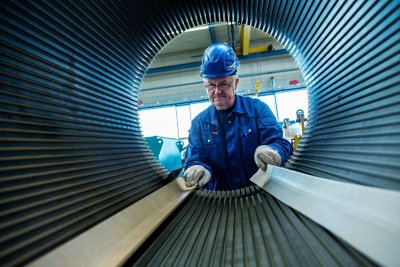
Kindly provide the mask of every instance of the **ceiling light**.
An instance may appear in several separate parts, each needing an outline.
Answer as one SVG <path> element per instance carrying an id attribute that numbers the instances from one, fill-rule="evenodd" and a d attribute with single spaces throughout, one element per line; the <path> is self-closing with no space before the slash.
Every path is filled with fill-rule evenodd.
<path id="1" fill-rule="evenodd" d="M 208 29 L 209 26 L 207 25 L 205 26 L 203 26 L 191 28 L 185 31 L 185 32 L 189 32 L 203 30 Z"/>

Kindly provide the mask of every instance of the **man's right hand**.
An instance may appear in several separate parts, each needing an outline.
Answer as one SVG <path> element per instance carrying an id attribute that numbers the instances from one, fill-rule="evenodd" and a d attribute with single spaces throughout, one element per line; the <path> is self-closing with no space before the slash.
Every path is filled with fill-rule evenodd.
<path id="1" fill-rule="evenodd" d="M 201 187 L 208 183 L 211 177 L 211 175 L 209 171 L 202 166 L 200 165 L 193 165 L 185 171 L 183 177 L 185 181 L 186 185 L 186 186 L 191 187 L 197 184 L 197 187 Z"/>

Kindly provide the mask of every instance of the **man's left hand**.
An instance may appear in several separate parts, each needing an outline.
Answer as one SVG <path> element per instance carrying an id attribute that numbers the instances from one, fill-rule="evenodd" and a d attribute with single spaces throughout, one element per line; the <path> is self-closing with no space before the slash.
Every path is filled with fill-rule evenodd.
<path id="1" fill-rule="evenodd" d="M 281 165 L 281 158 L 278 152 L 277 152 L 272 148 L 269 146 L 265 145 L 261 145 L 257 147 L 257 148 L 254 155 L 254 159 L 257 166 L 264 171 L 266 171 L 268 163 L 269 164 L 279 166 Z"/>

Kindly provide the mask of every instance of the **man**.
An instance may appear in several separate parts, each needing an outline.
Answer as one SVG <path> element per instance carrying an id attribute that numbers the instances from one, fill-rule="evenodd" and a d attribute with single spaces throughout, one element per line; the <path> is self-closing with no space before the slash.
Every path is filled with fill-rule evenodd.
<path id="1" fill-rule="evenodd" d="M 291 144 L 283 138 L 283 133 L 273 114 L 267 105 L 259 100 L 236 95 L 239 78 L 235 75 L 240 64 L 232 48 L 225 43 L 214 43 L 207 48 L 203 56 L 200 75 L 203 79 L 209 98 L 212 104 L 205 110 L 193 119 L 191 128 L 189 132 L 189 143 L 187 151 L 184 176 L 187 186 L 195 186 L 200 187 L 207 185 L 208 190 L 231 190 L 245 187 L 250 185 L 249 179 L 259 168 L 266 170 L 268 164 L 282 166 L 289 158 L 292 152 Z"/>

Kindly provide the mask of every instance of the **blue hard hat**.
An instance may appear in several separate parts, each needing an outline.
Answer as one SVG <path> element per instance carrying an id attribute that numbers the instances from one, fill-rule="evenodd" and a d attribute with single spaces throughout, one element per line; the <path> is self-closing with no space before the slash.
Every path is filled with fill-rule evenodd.
<path id="1" fill-rule="evenodd" d="M 232 75 L 235 75 L 237 70 L 240 65 L 239 61 L 231 47 L 225 43 L 213 43 L 205 50 L 202 61 L 200 72 L 200 76 L 204 78 L 215 78 L 224 77 Z"/>

